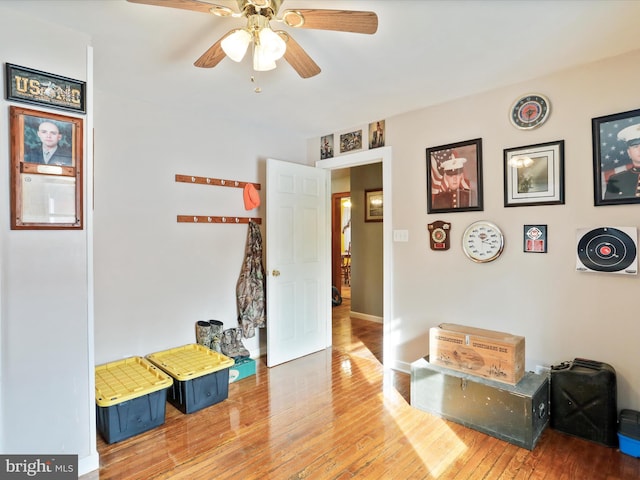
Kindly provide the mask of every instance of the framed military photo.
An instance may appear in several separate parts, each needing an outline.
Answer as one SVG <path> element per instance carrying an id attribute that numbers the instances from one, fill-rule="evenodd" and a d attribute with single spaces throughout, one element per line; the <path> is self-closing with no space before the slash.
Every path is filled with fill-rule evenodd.
<path id="1" fill-rule="evenodd" d="M 83 123 L 82 119 L 12 106 L 10 110 L 11 164 L 11 229 L 82 229 L 83 209 L 82 195 L 83 191 Z"/>
<path id="2" fill-rule="evenodd" d="M 482 138 L 472 140 L 427 148 L 426 153 L 427 213 L 436 213 L 470 211 L 483 211 L 482 172 Z"/>
<path id="3" fill-rule="evenodd" d="M 540 205 L 551 205 L 564 204 L 564 140 L 507 149 L 504 150 L 504 207 Z"/>
<path id="4" fill-rule="evenodd" d="M 629 204 L 636 204 L 640 202 L 640 109 L 591 119 L 592 121 L 593 159 L 594 187 L 594 206 Z"/>

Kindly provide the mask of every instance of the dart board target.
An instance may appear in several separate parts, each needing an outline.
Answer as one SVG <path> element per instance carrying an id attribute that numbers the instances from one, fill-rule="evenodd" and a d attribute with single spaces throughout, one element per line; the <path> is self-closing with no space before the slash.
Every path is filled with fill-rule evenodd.
<path id="1" fill-rule="evenodd" d="M 621 227 L 617 228 L 609 227 L 601 227 L 593 230 L 578 230 L 577 261 L 577 269 L 585 271 L 630 273 L 635 274 L 637 270 L 637 248 L 636 239 L 637 235 L 635 228 Z"/>

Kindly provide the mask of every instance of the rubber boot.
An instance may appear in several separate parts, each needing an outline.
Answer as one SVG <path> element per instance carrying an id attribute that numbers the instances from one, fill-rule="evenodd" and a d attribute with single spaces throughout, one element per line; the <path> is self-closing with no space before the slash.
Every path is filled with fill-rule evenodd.
<path id="1" fill-rule="evenodd" d="M 197 343 L 211 349 L 212 333 L 212 328 L 211 324 L 207 321 L 197 321 L 195 326 L 196 332 L 196 341 Z"/>
<path id="2" fill-rule="evenodd" d="M 242 342 L 242 328 L 236 328 L 234 334 L 235 332 L 235 342 L 236 358 L 246 358 L 250 356 L 250 352 L 245 348 Z"/>
<path id="3" fill-rule="evenodd" d="M 209 320 L 209 324 L 211 325 L 212 336 L 211 343 L 211 349 L 219 353 L 222 353 L 221 346 L 221 341 L 223 329 L 223 322 L 216 320 Z"/>
<path id="4" fill-rule="evenodd" d="M 235 346 L 235 329 L 227 329 L 222 332 L 221 343 L 221 352 L 226 356 L 231 358 L 235 358 L 238 354 L 237 350 Z"/>

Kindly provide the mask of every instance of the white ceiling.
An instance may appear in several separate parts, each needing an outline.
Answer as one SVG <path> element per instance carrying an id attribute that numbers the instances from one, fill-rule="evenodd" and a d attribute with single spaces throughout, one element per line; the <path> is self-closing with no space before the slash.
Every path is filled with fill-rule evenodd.
<path id="1" fill-rule="evenodd" d="M 283 59 L 276 70 L 256 75 L 263 93 L 255 94 L 248 62 L 237 64 L 226 58 L 214 69 L 195 68 L 192 63 L 228 30 L 245 24 L 241 19 L 225 18 L 178 9 L 134 4 L 121 0 L 1 0 L 0 5 L 90 34 L 94 48 L 96 89 L 116 90 L 146 101 L 206 110 L 235 122 L 237 118 L 286 129 L 293 135 L 309 138 L 361 125 L 397 114 L 546 75 L 545 74 L 640 48 L 640 0 L 323 0 L 284 0 L 282 8 L 319 8 L 375 11 L 379 18 L 379 29 L 373 36 L 330 31 L 291 29 L 278 24 L 276 28 L 288 30 L 323 70 L 314 78 L 302 79 Z M 234 0 L 207 0 L 235 8 Z"/>

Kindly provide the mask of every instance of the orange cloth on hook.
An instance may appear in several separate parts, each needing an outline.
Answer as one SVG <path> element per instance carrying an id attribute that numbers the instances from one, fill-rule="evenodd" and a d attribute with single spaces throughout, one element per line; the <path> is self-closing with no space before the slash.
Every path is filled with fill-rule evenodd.
<path id="1" fill-rule="evenodd" d="M 260 198 L 256 188 L 253 184 L 247 183 L 244 188 L 243 196 L 245 209 L 250 210 L 256 208 L 260 205 Z"/>

